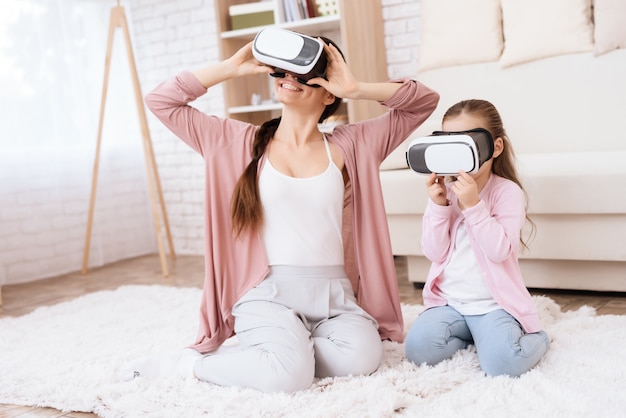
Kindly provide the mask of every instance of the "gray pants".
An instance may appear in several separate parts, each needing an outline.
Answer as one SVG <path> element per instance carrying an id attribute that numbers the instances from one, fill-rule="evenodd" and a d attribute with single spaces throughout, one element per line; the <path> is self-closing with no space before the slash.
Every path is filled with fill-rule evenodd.
<path id="1" fill-rule="evenodd" d="M 309 267 L 273 266 L 270 274 L 264 281 L 244 295 L 232 308 L 238 345 L 229 347 L 223 346 L 195 362 L 194 373 L 199 379 L 225 386 L 241 386 L 268 392 L 301 390 L 310 387 L 315 377 L 320 377 L 371 374 L 379 367 L 382 357 L 382 346 L 376 321 L 357 305 L 351 285 L 342 266 Z"/>

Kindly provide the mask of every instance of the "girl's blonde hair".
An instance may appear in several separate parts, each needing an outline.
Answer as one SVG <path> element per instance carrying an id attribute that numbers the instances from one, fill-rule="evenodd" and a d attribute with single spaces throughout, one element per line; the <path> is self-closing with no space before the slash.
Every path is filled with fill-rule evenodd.
<path id="1" fill-rule="evenodd" d="M 526 204 L 525 208 L 526 212 L 526 219 L 531 227 L 528 239 L 529 242 L 534 235 L 536 228 L 534 223 L 527 214 L 528 200 L 528 195 L 519 178 L 515 164 L 515 155 L 510 141 L 505 131 L 501 117 L 498 111 L 493 104 L 486 100 L 474 99 L 460 101 L 448 109 L 444 115 L 442 122 L 465 113 L 479 117 L 485 121 L 487 126 L 482 127 L 488 130 L 494 139 L 501 137 L 503 142 L 503 151 L 499 156 L 493 159 L 492 168 L 492 173 L 512 181 L 518 185 L 522 190 L 525 196 Z M 526 241 L 520 234 L 520 240 L 523 247 L 529 249 Z"/>

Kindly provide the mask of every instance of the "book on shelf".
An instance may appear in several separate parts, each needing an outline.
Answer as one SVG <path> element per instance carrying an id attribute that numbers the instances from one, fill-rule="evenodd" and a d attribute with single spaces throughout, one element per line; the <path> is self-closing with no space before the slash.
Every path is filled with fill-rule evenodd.
<path id="1" fill-rule="evenodd" d="M 289 22 L 316 17 L 317 13 L 314 0 L 282 0 L 285 20 L 285 22 Z"/>

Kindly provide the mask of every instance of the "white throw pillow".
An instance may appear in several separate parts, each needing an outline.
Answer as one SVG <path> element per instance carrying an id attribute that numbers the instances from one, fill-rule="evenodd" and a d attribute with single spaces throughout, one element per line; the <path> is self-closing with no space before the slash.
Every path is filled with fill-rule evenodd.
<path id="1" fill-rule="evenodd" d="M 420 4 L 421 12 L 421 27 L 419 57 L 419 70 L 423 71 L 442 67 L 493 61 L 497 61 L 501 55 L 503 42 L 502 35 L 501 15 L 499 0 L 422 0 Z"/>
<path id="2" fill-rule="evenodd" d="M 619 48 L 626 48 L 626 0 L 594 0 L 594 46 L 593 51 L 595 56 L 603 54 Z"/>
<path id="3" fill-rule="evenodd" d="M 504 32 L 504 50 L 500 59 L 501 66 L 506 67 L 534 60 L 565 54 L 591 51 L 593 44 L 593 25 L 591 19 L 591 0 L 501 0 Z"/>

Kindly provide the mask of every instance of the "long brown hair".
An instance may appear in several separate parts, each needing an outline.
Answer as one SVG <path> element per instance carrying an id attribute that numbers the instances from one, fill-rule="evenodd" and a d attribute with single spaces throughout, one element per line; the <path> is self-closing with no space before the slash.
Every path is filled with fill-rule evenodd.
<path id="1" fill-rule="evenodd" d="M 256 133 L 252 149 L 252 159 L 237 182 L 231 200 L 231 216 L 233 231 L 238 238 L 243 231 L 248 229 L 252 231 L 256 230 L 262 225 L 263 219 L 262 208 L 258 186 L 258 164 L 266 149 L 270 141 L 273 137 L 280 123 L 281 118 L 276 118 L 265 122 L 260 127 Z M 326 106 L 318 121 L 319 124 L 335 113 L 341 104 L 342 99 L 336 96 L 334 102 Z M 342 56 L 345 57 L 335 42 L 325 37 L 319 37 L 327 44 L 335 46 Z"/>
<path id="2" fill-rule="evenodd" d="M 474 99 L 460 101 L 448 109 L 444 115 L 442 122 L 465 113 L 477 116 L 481 118 L 487 123 L 486 127 L 494 139 L 501 137 L 503 142 L 503 151 L 499 156 L 493 159 L 492 168 L 492 173 L 512 181 L 518 185 L 522 190 L 524 194 L 526 202 L 525 206 L 526 218 L 532 229 L 529 234 L 528 241 L 532 239 L 536 230 L 536 226 L 527 214 L 528 202 L 528 195 L 521 182 L 515 164 L 515 155 L 512 146 L 505 129 L 500 114 L 493 104 L 486 100 Z M 524 249 L 528 249 L 527 243 L 520 233 L 520 241 Z"/>

